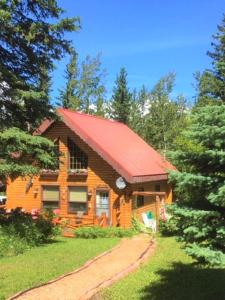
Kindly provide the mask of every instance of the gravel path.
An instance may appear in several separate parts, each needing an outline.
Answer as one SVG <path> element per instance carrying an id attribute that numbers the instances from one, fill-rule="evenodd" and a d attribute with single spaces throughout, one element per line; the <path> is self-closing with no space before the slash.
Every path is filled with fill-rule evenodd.
<path id="1" fill-rule="evenodd" d="M 102 288 L 110 285 L 134 270 L 146 259 L 147 259 L 154 250 L 155 244 L 150 240 L 149 236 L 142 234 L 129 239 L 123 239 L 118 246 L 114 248 L 110 251 L 86 263 L 83 267 L 55 280 L 52 281 L 47 284 L 27 291 L 19 294 L 9 299 L 30 300 L 83 300 L 91 298 L 95 294 Z"/>

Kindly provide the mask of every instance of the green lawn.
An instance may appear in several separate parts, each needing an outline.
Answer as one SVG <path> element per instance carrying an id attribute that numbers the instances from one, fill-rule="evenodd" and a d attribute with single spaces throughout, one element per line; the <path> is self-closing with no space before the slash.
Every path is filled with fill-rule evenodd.
<path id="1" fill-rule="evenodd" d="M 205 268 L 197 266 L 193 263 L 192 259 L 186 255 L 184 251 L 180 249 L 180 245 L 176 242 L 174 238 L 159 238 L 156 252 L 146 265 L 144 265 L 137 271 L 119 282 L 112 287 L 104 290 L 99 298 L 106 300 L 113 299 L 118 300 L 122 299 L 159 300 L 225 300 L 225 269 L 215 268 Z"/>
<path id="2" fill-rule="evenodd" d="M 101 239 L 80 239 L 58 238 L 55 242 L 39 247 L 35 248 L 20 255 L 13 257 L 0 259 L 0 298 L 1 300 L 14 294 L 19 291 L 36 285 L 50 280 L 74 269 L 82 265 L 91 258 L 113 247 L 120 240 L 115 238 Z"/>

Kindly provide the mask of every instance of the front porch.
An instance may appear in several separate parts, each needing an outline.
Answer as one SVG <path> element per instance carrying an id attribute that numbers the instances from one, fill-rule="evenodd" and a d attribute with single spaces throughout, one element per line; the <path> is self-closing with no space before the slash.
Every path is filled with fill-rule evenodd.
<path id="1" fill-rule="evenodd" d="M 140 221 L 143 222 L 143 214 L 150 213 L 151 217 L 156 221 L 157 228 L 159 224 L 159 220 L 164 218 L 165 210 L 166 192 L 141 191 L 134 191 L 132 194 L 133 197 L 132 202 L 132 216 L 136 218 Z"/>
<path id="2" fill-rule="evenodd" d="M 146 213 L 150 213 L 152 217 L 156 222 L 157 227 L 160 219 L 162 219 L 165 212 L 166 192 L 141 191 L 132 191 L 129 195 L 123 199 L 120 206 L 119 213 L 118 212 L 118 207 L 115 210 L 115 207 L 113 208 L 120 217 L 123 218 L 123 214 L 128 215 L 131 223 L 132 216 L 136 218 L 141 222 L 143 222 L 143 218 L 142 214 Z M 75 214 L 74 216 L 70 217 L 67 216 L 67 223 L 66 227 L 69 229 L 75 229 L 79 227 L 86 226 L 97 226 L 106 227 L 112 225 L 108 216 L 104 211 L 98 216 L 95 214 L 91 216 L 85 215 Z"/>

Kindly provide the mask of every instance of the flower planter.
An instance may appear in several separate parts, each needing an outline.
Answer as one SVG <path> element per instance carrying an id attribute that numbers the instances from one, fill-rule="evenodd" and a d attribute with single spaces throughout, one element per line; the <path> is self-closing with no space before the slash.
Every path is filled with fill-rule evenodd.
<path id="1" fill-rule="evenodd" d="M 44 176 L 49 176 L 47 177 L 51 176 L 50 177 L 54 176 L 52 177 L 57 176 L 58 176 L 59 172 L 59 170 L 55 170 L 43 169 L 42 171 L 41 169 L 41 174 L 39 175 Z"/>
<path id="2" fill-rule="evenodd" d="M 86 176 L 88 175 L 88 171 L 83 169 L 78 169 L 76 170 L 68 170 L 68 176 Z"/>

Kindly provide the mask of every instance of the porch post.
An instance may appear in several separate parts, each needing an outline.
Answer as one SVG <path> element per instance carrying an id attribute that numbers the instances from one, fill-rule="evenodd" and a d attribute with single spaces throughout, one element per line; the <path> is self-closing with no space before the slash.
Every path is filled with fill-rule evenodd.
<path id="1" fill-rule="evenodd" d="M 156 195 L 156 217 L 157 227 L 159 224 L 159 217 L 160 203 L 160 196 L 158 195 Z"/>

